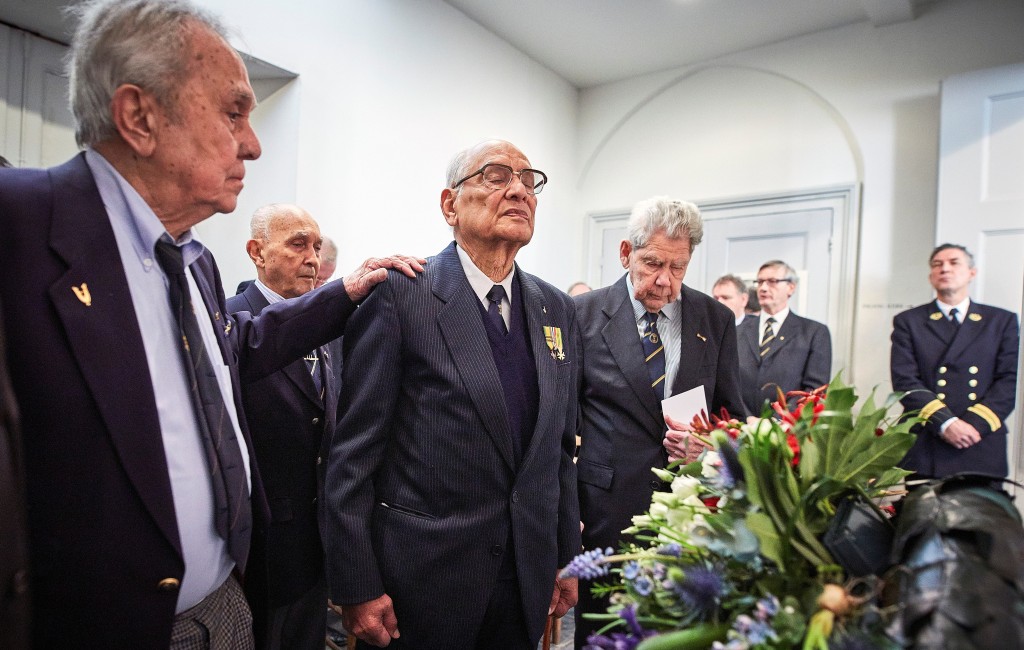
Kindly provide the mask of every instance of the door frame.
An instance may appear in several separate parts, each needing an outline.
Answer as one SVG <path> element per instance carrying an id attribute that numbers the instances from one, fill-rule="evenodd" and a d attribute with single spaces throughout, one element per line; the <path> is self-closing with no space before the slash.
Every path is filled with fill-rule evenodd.
<path id="1" fill-rule="evenodd" d="M 774 213 L 827 208 L 832 210 L 833 216 L 830 250 L 832 260 L 829 282 L 828 324 L 832 338 L 834 372 L 842 371 L 844 384 L 856 384 L 853 344 L 856 323 L 857 273 L 859 252 L 861 184 L 852 184 L 740 197 L 695 201 L 706 221 L 718 219 L 755 216 Z M 605 230 L 623 227 L 628 220 L 630 209 L 616 209 L 588 213 L 586 224 L 587 257 L 586 278 L 592 287 L 600 286 L 603 235 Z M 699 285 L 714 281 L 703 277 L 703 270 L 695 278 L 690 271 L 685 284 L 708 293 L 711 287 L 703 288 Z"/>

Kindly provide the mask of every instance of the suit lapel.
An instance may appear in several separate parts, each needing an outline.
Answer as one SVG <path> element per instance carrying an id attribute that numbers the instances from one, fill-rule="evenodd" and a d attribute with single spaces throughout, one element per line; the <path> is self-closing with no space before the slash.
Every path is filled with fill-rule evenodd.
<path id="1" fill-rule="evenodd" d="M 742 323 L 737 329 L 738 345 L 746 345 L 751 353 L 751 358 L 755 359 L 759 366 L 761 362 L 760 355 L 760 338 L 762 334 L 759 330 L 759 318 L 754 316 L 749 324 L 746 322 Z"/>
<path id="2" fill-rule="evenodd" d="M 557 367 L 545 339 L 543 327 L 549 325 L 559 327 L 568 323 L 557 323 L 548 312 L 543 293 L 531 277 L 521 271 L 517 266 L 516 271 L 522 290 L 526 328 L 534 358 L 537 374 L 539 400 L 535 427 L 528 449 L 524 451 L 524 465 L 531 459 L 536 449 L 540 447 L 541 432 L 557 417 L 556 408 L 565 397 L 557 394 Z M 563 345 L 569 342 L 567 331 L 562 331 Z"/>
<path id="3" fill-rule="evenodd" d="M 65 330 L 69 344 L 127 475 L 145 506 L 172 545 L 181 550 L 169 476 L 166 471 L 154 471 L 167 466 L 152 384 L 141 334 L 113 231 L 88 167 L 81 155 L 68 164 L 52 171 L 54 207 L 51 246 L 68 264 L 67 273 L 50 288 L 50 298 Z M 71 288 L 87 285 L 90 301 L 79 298 Z"/>
<path id="4" fill-rule="evenodd" d="M 940 342 L 943 346 L 949 346 L 955 333 L 949 322 L 944 318 L 935 301 L 932 301 L 925 312 L 926 316 L 925 329 Z M 939 316 L 935 317 L 936 313 Z"/>
<path id="5" fill-rule="evenodd" d="M 450 355 L 478 414 L 504 460 L 512 470 L 516 468 L 509 418 L 499 377 L 478 305 L 478 300 L 465 275 L 453 243 L 434 259 L 437 270 L 432 279 L 432 291 L 445 304 L 438 313 L 437 320 Z"/>
<path id="6" fill-rule="evenodd" d="M 947 359 L 964 358 L 966 349 L 971 346 L 983 329 L 983 316 L 972 301 L 962 323 L 958 326 L 953 326 L 949 321 L 945 321 L 950 334 L 950 342 L 945 354 L 943 362 Z M 976 318 L 982 320 L 975 320 L 971 318 L 972 314 Z"/>
<path id="7" fill-rule="evenodd" d="M 660 405 L 651 387 L 650 375 L 644 361 L 644 353 L 638 330 L 637 323 L 623 276 L 608 294 L 609 299 L 602 309 L 609 320 L 602 330 L 603 340 L 631 389 L 650 416 L 660 423 L 662 419 Z"/>
<path id="8" fill-rule="evenodd" d="M 787 343 L 798 338 L 802 335 L 803 329 L 802 323 L 791 311 L 776 333 L 775 339 L 771 341 L 769 351 L 762 359 L 762 363 L 766 363 L 779 353 L 781 349 L 785 347 Z M 757 342 L 758 356 L 760 353 L 760 341 Z"/>
<path id="9" fill-rule="evenodd" d="M 699 370 L 705 353 L 708 329 L 707 322 L 707 313 L 702 309 L 698 309 L 697 303 L 688 296 L 689 289 L 684 286 L 681 290 L 679 301 L 679 312 L 681 320 L 680 361 L 672 386 L 672 395 L 678 394 L 697 386 L 697 378 L 696 374 Z"/>

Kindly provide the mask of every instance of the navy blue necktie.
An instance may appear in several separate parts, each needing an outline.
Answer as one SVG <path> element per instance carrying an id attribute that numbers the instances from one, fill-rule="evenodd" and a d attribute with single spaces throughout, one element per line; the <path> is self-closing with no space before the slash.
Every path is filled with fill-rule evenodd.
<path id="1" fill-rule="evenodd" d="M 646 324 L 642 340 L 646 364 L 651 380 L 651 385 L 658 400 L 664 399 L 665 361 L 664 346 L 657 329 L 658 313 L 647 312 L 645 316 Z"/>
<path id="2" fill-rule="evenodd" d="M 172 244 L 162 241 L 157 243 L 156 250 L 158 261 L 168 277 L 170 302 L 181 337 L 181 351 L 190 382 L 191 400 L 196 414 L 212 482 L 215 501 L 215 526 L 218 533 L 227 543 L 229 553 L 242 573 L 244 572 L 251 538 L 252 518 L 246 471 L 239 444 L 210 358 L 206 351 L 192 301 L 180 248 Z M 204 303 L 199 306 L 206 313 Z"/>
<path id="3" fill-rule="evenodd" d="M 501 304 L 506 295 L 504 288 L 499 284 L 494 284 L 487 294 L 487 298 L 489 302 L 487 313 L 488 317 L 495 325 L 501 333 L 507 334 L 507 328 L 501 310 Z"/>

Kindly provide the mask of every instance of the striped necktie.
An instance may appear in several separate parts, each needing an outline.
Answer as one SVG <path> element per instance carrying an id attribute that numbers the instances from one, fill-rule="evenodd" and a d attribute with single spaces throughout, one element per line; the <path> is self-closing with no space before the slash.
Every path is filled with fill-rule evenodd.
<path id="1" fill-rule="evenodd" d="M 664 345 L 658 332 L 657 327 L 658 313 L 647 312 L 645 316 L 646 324 L 642 340 L 646 364 L 650 376 L 652 388 L 659 401 L 664 398 L 665 362 Z"/>
<path id="2" fill-rule="evenodd" d="M 762 339 L 760 345 L 760 357 L 762 358 L 766 356 L 770 350 L 770 343 L 774 340 L 775 336 L 773 325 L 776 321 L 773 317 L 769 317 L 766 321 L 766 323 Z"/>

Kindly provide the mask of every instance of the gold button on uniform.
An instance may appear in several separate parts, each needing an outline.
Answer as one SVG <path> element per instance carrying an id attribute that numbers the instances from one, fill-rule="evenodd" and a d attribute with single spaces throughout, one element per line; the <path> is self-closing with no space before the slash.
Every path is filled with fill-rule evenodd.
<path id="1" fill-rule="evenodd" d="M 180 580 L 173 578 L 165 578 L 158 583 L 157 587 L 162 591 L 176 591 L 180 586 Z"/>
<path id="2" fill-rule="evenodd" d="M 941 379 L 937 381 L 937 386 L 941 387 L 946 386 L 947 382 L 945 381 L 947 380 Z"/>
<path id="3" fill-rule="evenodd" d="M 971 366 L 967 371 L 971 374 L 977 374 L 978 372 L 978 367 L 976 366 Z"/>
<path id="4" fill-rule="evenodd" d="M 975 401 L 977 398 L 976 393 L 969 393 L 969 395 L 968 396 L 970 400 Z"/>
<path id="5" fill-rule="evenodd" d="M 938 392 L 937 397 L 940 400 L 944 400 L 946 396 L 945 395 L 944 393 L 939 393 Z"/>
<path id="6" fill-rule="evenodd" d="M 945 374 L 947 372 L 947 368 L 946 366 L 942 366 L 938 368 L 938 372 L 941 374 Z"/>
<path id="7" fill-rule="evenodd" d="M 968 383 L 970 387 L 976 387 L 978 384 L 978 380 L 974 379 L 970 379 Z"/>

